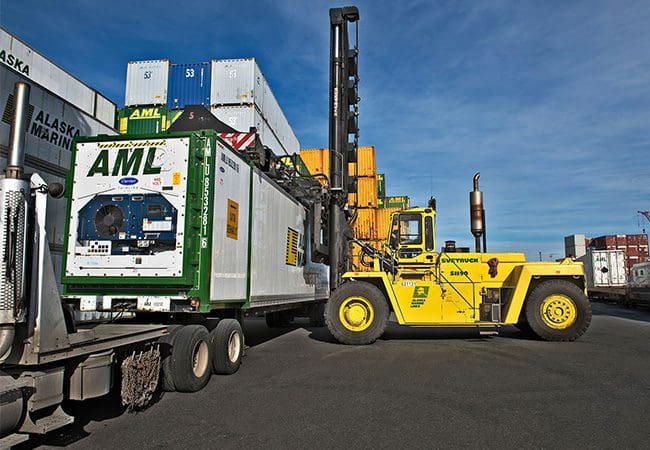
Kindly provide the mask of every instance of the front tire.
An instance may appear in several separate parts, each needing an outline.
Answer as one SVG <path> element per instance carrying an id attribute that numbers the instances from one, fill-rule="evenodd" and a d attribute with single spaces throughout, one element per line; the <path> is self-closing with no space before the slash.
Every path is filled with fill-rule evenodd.
<path id="1" fill-rule="evenodd" d="M 388 324 L 389 310 L 386 298 L 378 288 L 371 284 L 364 282 L 346 282 L 333 292 L 325 307 L 325 324 L 335 339 L 341 343 L 351 345 L 364 345 L 372 343 L 383 334 Z"/>
<path id="2" fill-rule="evenodd" d="M 541 339 L 549 341 L 574 341 L 584 333 L 590 325 L 592 313 L 589 301 L 582 290 L 574 284 L 565 280 L 550 280 L 542 282 L 534 288 L 527 298 L 525 308 L 526 321 L 534 334 Z"/>

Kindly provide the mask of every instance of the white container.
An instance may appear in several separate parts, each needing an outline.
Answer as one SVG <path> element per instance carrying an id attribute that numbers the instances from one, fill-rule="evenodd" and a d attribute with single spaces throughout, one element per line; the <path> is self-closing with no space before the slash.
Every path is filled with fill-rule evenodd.
<path id="1" fill-rule="evenodd" d="M 117 134 L 113 128 L 108 127 L 94 118 L 5 67 L 0 66 L 0 111 L 11 111 L 15 83 L 19 81 L 26 82 L 31 86 L 29 103 L 31 114 L 26 133 L 26 147 L 25 164 L 27 173 L 38 172 L 47 183 L 56 182 L 65 183 L 65 176 L 70 171 L 72 139 L 77 135 Z M 61 254 L 64 237 L 64 231 L 66 215 L 66 203 L 64 199 L 50 199 L 48 201 L 46 228 L 51 247 L 53 260 L 58 282 L 61 268 Z M 0 158 L 0 167 L 4 168 L 6 164 L 6 152 L 8 147 L 10 131 L 10 115 L 4 114 L 0 123 L 0 147 L 2 151 Z"/>
<path id="2" fill-rule="evenodd" d="M 639 263 L 633 265 L 632 270 L 632 285 L 639 287 L 650 287 L 650 261 Z"/>
<path id="3" fill-rule="evenodd" d="M 624 252 L 620 250 L 596 250 L 588 248 L 586 254 L 578 259 L 583 262 L 588 287 L 620 286 L 628 284 L 627 283 L 625 256 Z"/>
<path id="4" fill-rule="evenodd" d="M 214 191 L 212 255 L 210 293 L 211 301 L 225 301 L 246 298 L 247 289 L 250 293 L 250 308 L 328 298 L 329 294 L 327 265 L 310 263 L 307 239 L 307 210 L 257 169 L 251 168 L 240 159 L 240 155 L 218 143 L 216 157 L 221 169 L 216 171 L 220 179 L 219 188 Z M 228 235 L 228 217 L 234 205 L 238 224 L 236 235 Z M 247 272 L 247 255 L 250 247 L 250 272 Z"/>
<path id="5" fill-rule="evenodd" d="M 262 144 L 270 148 L 274 153 L 279 154 L 290 153 L 277 138 L 260 113 L 253 105 L 244 105 L 240 106 L 215 106 L 211 107 L 211 112 L 221 121 L 240 132 L 248 132 L 251 127 L 255 127 L 262 142 Z"/>
<path id="6" fill-rule="evenodd" d="M 167 104 L 167 96 L 170 61 L 166 60 L 140 61 L 132 61 L 128 63 L 127 68 L 125 99 L 125 106 L 154 105 L 160 105 Z"/>
<path id="7" fill-rule="evenodd" d="M 96 91 L 46 58 L 38 52 L 0 27 L 0 64 L 10 68 L 15 72 L 30 80 L 75 106 L 89 115 L 94 116 L 103 123 L 112 127 L 115 119 L 115 104 L 104 97 L 98 115 L 96 109 Z"/>
<path id="8" fill-rule="evenodd" d="M 254 58 L 247 59 L 212 60 L 211 99 L 210 99 L 212 107 L 218 107 L 240 105 L 255 105 L 286 153 L 291 154 L 300 152 L 300 144 L 283 112 L 270 87 Z"/>

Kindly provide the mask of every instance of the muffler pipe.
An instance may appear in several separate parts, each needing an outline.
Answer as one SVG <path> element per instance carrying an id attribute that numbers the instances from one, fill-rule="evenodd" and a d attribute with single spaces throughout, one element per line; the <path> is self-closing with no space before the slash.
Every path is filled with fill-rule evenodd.
<path id="1" fill-rule="evenodd" d="M 0 281 L 2 287 L 0 291 L 0 364 L 9 356 L 14 343 L 16 323 L 25 321 L 25 293 L 26 277 L 24 276 L 26 259 L 27 201 L 29 194 L 29 181 L 24 180 L 25 140 L 28 118 L 30 85 L 18 81 L 15 85 L 14 96 L 14 108 L 11 126 L 5 175 L 0 181 Z"/>
<path id="2" fill-rule="evenodd" d="M 7 165 L 5 172 L 7 178 L 18 179 L 22 179 L 24 171 L 25 147 L 25 141 L 26 131 L 28 124 L 28 115 L 30 88 L 28 84 L 21 82 L 15 83 L 14 102 L 14 112 L 10 135 L 7 160 Z"/>
<path id="3" fill-rule="evenodd" d="M 481 237 L 485 231 L 484 223 L 483 194 L 479 189 L 479 184 L 480 172 L 477 172 L 473 178 L 473 191 L 469 192 L 470 204 L 470 222 L 471 232 L 475 238 L 475 250 L 477 253 L 481 252 Z"/>

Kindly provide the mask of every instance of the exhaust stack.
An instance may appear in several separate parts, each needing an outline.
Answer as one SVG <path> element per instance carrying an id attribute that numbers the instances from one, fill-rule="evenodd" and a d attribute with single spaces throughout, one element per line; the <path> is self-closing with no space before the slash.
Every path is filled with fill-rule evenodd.
<path id="1" fill-rule="evenodd" d="M 15 85 L 14 100 L 15 100 L 5 173 L 5 177 L 0 179 L 0 287 L 0 357 L 0 363 L 4 361 L 11 351 L 14 339 L 16 323 L 26 322 L 26 289 L 25 268 L 28 245 L 27 238 L 28 219 L 27 215 L 28 201 L 30 194 L 30 182 L 24 179 L 25 139 L 28 117 L 30 85 L 18 81 Z"/>
<path id="2" fill-rule="evenodd" d="M 475 251 L 480 254 L 481 250 L 481 238 L 483 235 L 483 252 L 486 252 L 485 227 L 485 213 L 483 205 L 483 194 L 479 189 L 479 184 L 480 172 L 477 172 L 473 178 L 473 191 L 469 192 L 470 204 L 470 220 L 471 232 L 475 238 Z"/>

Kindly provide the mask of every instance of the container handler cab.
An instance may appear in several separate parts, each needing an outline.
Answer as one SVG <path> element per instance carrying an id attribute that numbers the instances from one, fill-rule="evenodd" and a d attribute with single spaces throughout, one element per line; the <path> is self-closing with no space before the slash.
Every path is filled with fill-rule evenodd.
<path id="1" fill-rule="evenodd" d="M 385 242 L 383 255 L 357 240 L 365 254 L 371 255 L 373 270 L 368 272 L 348 272 L 343 275 L 344 282 L 332 294 L 326 306 L 326 323 L 333 336 L 343 344 L 370 344 L 385 332 L 390 313 L 394 313 L 399 325 L 418 326 L 472 327 L 492 329 L 512 324 L 544 340 L 555 341 L 572 341 L 583 335 L 591 322 L 591 309 L 586 294 L 585 278 L 582 264 L 567 258 L 559 262 L 527 263 L 523 253 L 481 253 L 480 238 L 485 236 L 482 194 L 478 189 L 478 172 L 474 178 L 474 189 L 470 194 L 472 231 L 476 239 L 476 251 L 472 253 L 460 253 L 450 246 L 444 248 L 440 253 L 436 251 L 435 221 L 436 215 L 434 199 L 427 208 L 413 208 L 394 213 L 391 218 L 390 233 Z"/>

